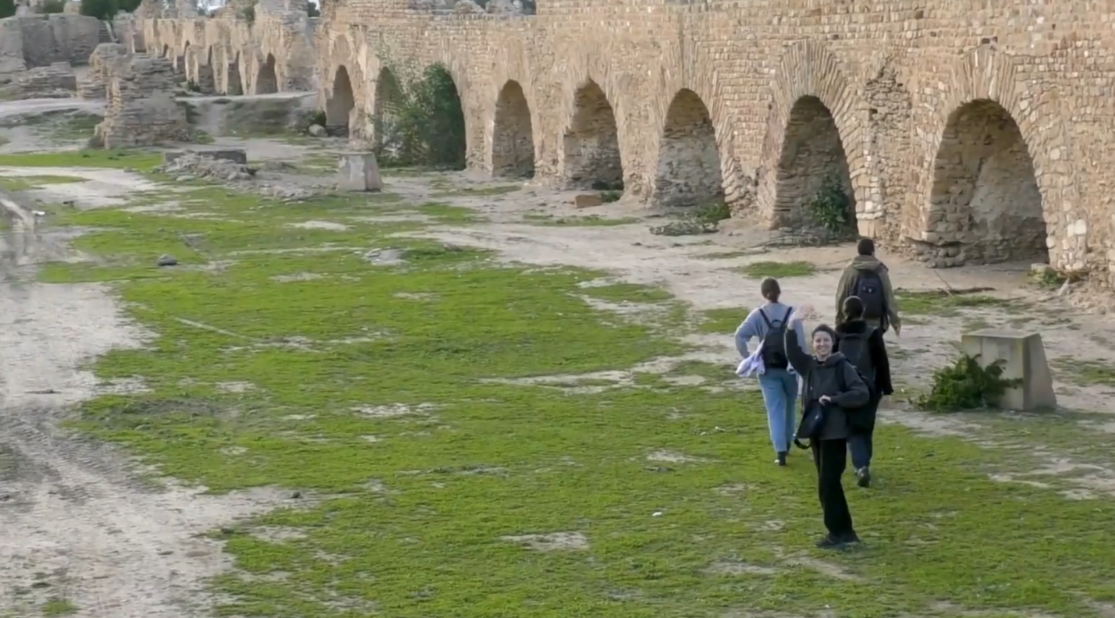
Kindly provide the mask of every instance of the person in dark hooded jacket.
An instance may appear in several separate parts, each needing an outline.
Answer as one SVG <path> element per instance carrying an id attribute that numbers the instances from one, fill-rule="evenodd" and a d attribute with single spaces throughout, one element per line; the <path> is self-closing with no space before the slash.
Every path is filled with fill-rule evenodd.
<path id="1" fill-rule="evenodd" d="M 869 325 L 863 318 L 864 304 L 857 296 L 846 298 L 843 304 L 843 313 L 847 321 L 836 326 L 838 337 L 835 350 L 847 356 L 855 354 L 863 356 L 849 359 L 858 366 L 871 391 L 871 397 L 868 403 L 851 415 L 850 422 L 849 450 L 859 487 L 869 487 L 871 478 L 870 467 L 873 449 L 873 433 L 881 397 L 893 394 L 893 388 L 888 356 L 882 331 Z"/>
<path id="2" fill-rule="evenodd" d="M 849 418 L 854 411 L 868 403 L 871 393 L 854 366 L 841 354 L 833 351 L 837 337 L 835 331 L 826 325 L 820 325 L 813 330 L 812 338 L 813 356 L 804 352 L 797 340 L 796 326 L 813 312 L 813 307 L 805 305 L 794 312 L 789 319 L 791 327 L 786 330 L 785 347 L 790 364 L 803 380 L 802 392 L 803 412 L 814 406 L 823 406 L 824 418 L 818 438 L 810 438 L 810 446 L 818 473 L 818 493 L 822 508 L 827 535 L 815 544 L 820 548 L 840 548 L 848 544 L 859 542 L 840 479 L 847 465 L 847 442 L 851 433 Z"/>
<path id="3" fill-rule="evenodd" d="M 842 323 L 847 320 L 843 310 L 844 300 L 852 296 L 859 296 L 864 303 L 865 309 L 863 317 L 867 323 L 885 333 L 893 326 L 896 335 L 900 335 L 901 325 L 897 301 L 887 267 L 875 255 L 875 244 L 870 238 L 863 238 L 857 244 L 857 255 L 844 269 L 837 285 L 836 300 L 836 324 Z"/>

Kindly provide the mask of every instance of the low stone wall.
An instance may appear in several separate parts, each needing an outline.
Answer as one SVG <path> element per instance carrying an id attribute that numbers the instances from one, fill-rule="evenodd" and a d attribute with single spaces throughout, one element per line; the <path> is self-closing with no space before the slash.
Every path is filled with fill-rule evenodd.
<path id="1" fill-rule="evenodd" d="M 168 60 L 144 55 L 135 55 L 122 62 L 108 64 L 109 80 L 105 120 L 97 126 L 96 133 L 90 145 L 108 148 L 121 148 L 158 145 L 162 143 L 188 140 L 190 134 L 184 109 L 175 102 L 174 69 Z"/>
<path id="2" fill-rule="evenodd" d="M 11 100 L 43 98 L 68 98 L 73 96 L 77 88 L 77 79 L 69 63 L 60 62 L 47 67 L 34 68 L 16 75 L 10 83 L 2 89 L 4 98 Z"/>

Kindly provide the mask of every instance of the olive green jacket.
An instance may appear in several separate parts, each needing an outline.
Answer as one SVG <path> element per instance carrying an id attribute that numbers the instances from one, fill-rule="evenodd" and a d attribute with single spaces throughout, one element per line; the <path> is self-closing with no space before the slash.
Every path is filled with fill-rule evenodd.
<path id="1" fill-rule="evenodd" d="M 880 328 L 887 330 L 889 326 L 901 327 L 897 303 L 887 267 L 874 256 L 856 256 L 844 269 L 837 287 L 836 298 L 836 323 L 841 325 L 845 320 L 843 313 L 843 303 L 846 298 L 855 295 L 855 282 L 859 271 L 876 271 L 881 279 L 884 290 L 887 316 Z"/>

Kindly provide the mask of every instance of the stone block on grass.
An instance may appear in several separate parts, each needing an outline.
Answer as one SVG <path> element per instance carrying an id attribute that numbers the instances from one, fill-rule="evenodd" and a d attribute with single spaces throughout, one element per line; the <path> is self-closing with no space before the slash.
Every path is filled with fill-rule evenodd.
<path id="1" fill-rule="evenodd" d="M 380 192 L 383 188 L 383 184 L 374 153 L 340 153 L 338 167 L 338 190 L 352 192 Z"/>
<path id="2" fill-rule="evenodd" d="M 1002 361 L 1004 379 L 1021 379 L 1020 386 L 1006 390 L 1000 401 L 992 402 L 1002 408 L 1023 411 L 1055 408 L 1057 404 L 1053 387 L 1051 371 L 1044 352 L 1044 347 L 1040 334 L 996 329 L 983 329 L 962 335 L 961 351 L 970 356 L 979 355 L 979 363 L 985 367 L 997 361 Z"/>
<path id="3" fill-rule="evenodd" d="M 574 197 L 574 204 L 575 208 L 586 208 L 600 206 L 603 204 L 602 196 L 598 194 L 579 194 Z"/>

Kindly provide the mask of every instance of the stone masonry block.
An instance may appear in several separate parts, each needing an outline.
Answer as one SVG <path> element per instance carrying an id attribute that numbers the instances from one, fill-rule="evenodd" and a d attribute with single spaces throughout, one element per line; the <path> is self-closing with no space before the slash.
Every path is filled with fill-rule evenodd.
<path id="1" fill-rule="evenodd" d="M 371 153 L 341 153 L 339 157 L 338 170 L 338 191 L 366 191 L 377 192 L 382 191 L 383 185 L 375 155 Z"/>
<path id="2" fill-rule="evenodd" d="M 1021 386 L 1008 390 L 997 404 L 1004 408 L 1022 411 L 1056 407 L 1056 397 L 1053 388 L 1051 371 L 1044 352 L 1043 343 L 1040 334 L 993 329 L 984 329 L 962 335 L 961 350 L 972 357 L 978 354 L 981 365 L 986 366 L 997 361 L 1003 361 L 1005 379 L 1022 379 Z"/>
<path id="3" fill-rule="evenodd" d="M 245 149 L 208 149 L 196 150 L 190 149 L 181 151 L 165 152 L 163 156 L 163 161 L 164 165 L 169 164 L 185 155 L 190 154 L 201 157 L 206 157 L 221 160 L 225 160 L 242 165 L 247 165 L 247 157 Z"/>

